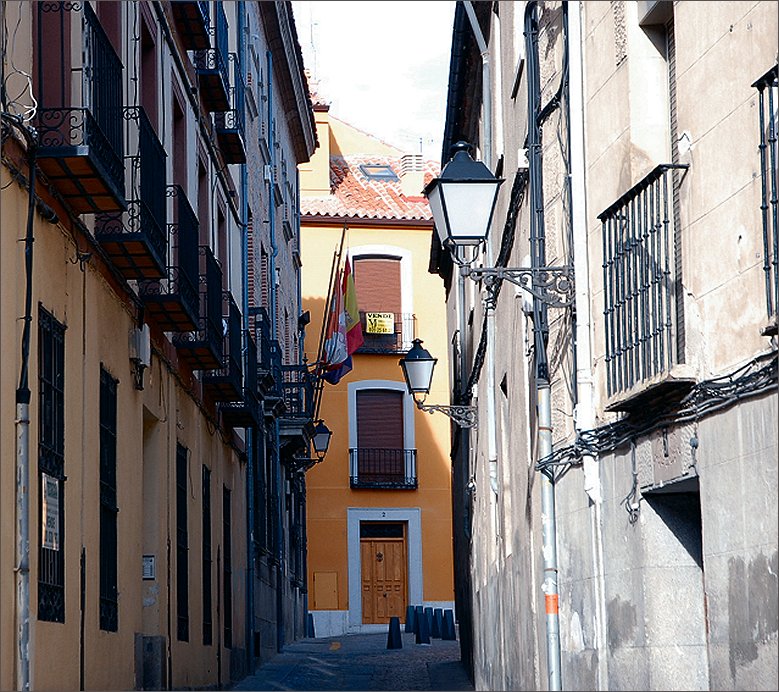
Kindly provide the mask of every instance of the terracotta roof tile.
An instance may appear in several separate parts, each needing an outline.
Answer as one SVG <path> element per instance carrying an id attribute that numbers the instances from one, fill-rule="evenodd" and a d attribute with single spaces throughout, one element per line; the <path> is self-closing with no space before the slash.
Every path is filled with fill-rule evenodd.
<path id="1" fill-rule="evenodd" d="M 331 156 L 330 167 L 331 195 L 324 197 L 301 197 L 301 214 L 322 217 L 333 216 L 342 217 L 347 216 L 366 219 L 389 219 L 430 220 L 432 216 L 426 199 L 420 194 L 408 197 L 402 193 L 401 180 L 401 157 L 369 155 L 352 155 L 348 156 Z M 397 176 L 397 180 L 378 180 L 367 177 L 361 169 L 361 165 L 385 165 L 390 167 Z M 423 160 L 424 186 L 439 173 L 438 163 Z"/>

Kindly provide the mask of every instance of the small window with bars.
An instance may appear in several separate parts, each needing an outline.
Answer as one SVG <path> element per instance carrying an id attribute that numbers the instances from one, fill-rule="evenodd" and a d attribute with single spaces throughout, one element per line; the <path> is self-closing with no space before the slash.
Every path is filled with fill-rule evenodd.
<path id="1" fill-rule="evenodd" d="M 777 314 L 779 310 L 779 221 L 777 179 L 777 168 L 779 164 L 779 156 L 777 152 L 777 131 L 779 127 L 777 120 L 777 112 L 779 108 L 779 66 L 775 65 L 765 74 L 751 85 L 758 90 L 759 148 L 761 179 L 761 225 L 764 250 L 763 265 L 767 314 L 773 325 L 765 333 L 770 334 L 777 334 Z"/>
<path id="2" fill-rule="evenodd" d="M 64 514 L 64 374 L 65 359 L 64 346 L 65 327 L 55 319 L 53 315 L 39 305 L 39 428 L 38 465 L 40 530 L 39 539 L 38 620 L 65 623 L 64 559 L 64 539 L 65 535 Z"/>
<path id="3" fill-rule="evenodd" d="M 177 614 L 177 640 L 182 641 L 189 641 L 189 621 L 188 574 L 189 570 L 188 557 L 188 509 L 187 505 L 188 495 L 187 489 L 188 479 L 188 449 L 177 442 L 176 459 L 176 592 Z"/>
<path id="4" fill-rule="evenodd" d="M 100 629 L 115 632 L 118 628 L 118 594 L 117 517 L 118 513 L 117 492 L 117 381 L 101 366 L 100 379 L 100 525 L 99 559 L 100 575 L 100 598 L 99 609 Z"/>
<path id="5" fill-rule="evenodd" d="M 676 275 L 674 205 L 672 170 L 686 168 L 686 164 L 661 164 L 598 216 L 602 224 L 605 348 L 608 396 L 625 392 L 637 384 L 670 370 L 677 358 L 675 342 L 677 333 L 676 287 L 679 279 Z"/>

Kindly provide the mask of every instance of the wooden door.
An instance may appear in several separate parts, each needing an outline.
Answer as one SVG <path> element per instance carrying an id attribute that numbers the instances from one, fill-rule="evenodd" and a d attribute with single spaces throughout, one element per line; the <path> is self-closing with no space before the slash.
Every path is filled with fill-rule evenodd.
<path id="1" fill-rule="evenodd" d="M 407 555 L 405 537 L 401 538 L 361 538 L 362 594 L 362 602 L 363 624 L 388 624 L 392 615 L 404 619 L 407 602 Z"/>

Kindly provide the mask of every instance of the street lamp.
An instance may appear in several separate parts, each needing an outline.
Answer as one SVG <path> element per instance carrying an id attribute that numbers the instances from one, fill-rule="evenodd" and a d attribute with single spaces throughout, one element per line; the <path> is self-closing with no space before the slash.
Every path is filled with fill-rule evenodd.
<path id="1" fill-rule="evenodd" d="M 434 368 L 437 361 L 422 345 L 422 341 L 418 338 L 413 340 L 412 347 L 399 363 L 402 370 L 408 391 L 419 409 L 431 414 L 436 411 L 441 412 L 448 416 L 459 426 L 465 428 L 475 427 L 477 423 L 477 411 L 476 407 L 464 405 L 457 405 L 453 406 L 424 404 L 424 402 L 430 390 Z M 418 394 L 422 397 L 420 401 Z"/>
<path id="2" fill-rule="evenodd" d="M 495 177 L 483 163 L 472 158 L 469 152 L 471 145 L 461 141 L 453 145 L 454 154 L 442 171 L 440 177 L 434 179 L 424 188 L 442 246 L 449 250 L 454 260 L 461 268 L 461 275 L 476 281 L 484 280 L 488 307 L 494 308 L 501 281 L 506 280 L 524 289 L 544 303 L 553 307 L 566 307 L 572 305 L 574 297 L 573 267 L 569 266 L 521 267 L 472 267 L 478 247 L 487 240 L 499 188 L 504 180 Z M 464 256 L 470 248 L 470 259 Z"/>
<path id="3" fill-rule="evenodd" d="M 314 433 L 312 439 L 312 444 L 318 461 L 322 461 L 327 453 L 332 435 L 332 431 L 325 425 L 324 421 L 319 419 L 314 429 Z"/>

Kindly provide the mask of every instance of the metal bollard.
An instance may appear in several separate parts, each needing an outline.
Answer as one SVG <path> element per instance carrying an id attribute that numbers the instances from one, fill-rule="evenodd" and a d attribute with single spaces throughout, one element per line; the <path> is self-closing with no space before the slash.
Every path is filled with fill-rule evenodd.
<path id="1" fill-rule="evenodd" d="M 399 617 L 395 616 L 391 616 L 389 626 L 387 644 L 387 649 L 402 649 L 402 642 Z"/>

